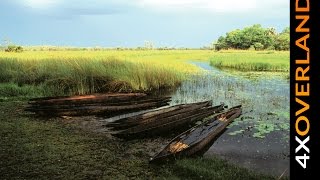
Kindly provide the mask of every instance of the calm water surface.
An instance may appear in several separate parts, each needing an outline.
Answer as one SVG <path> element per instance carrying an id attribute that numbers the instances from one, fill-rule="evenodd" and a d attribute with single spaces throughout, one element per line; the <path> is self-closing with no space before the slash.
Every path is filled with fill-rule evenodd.
<path id="1" fill-rule="evenodd" d="M 242 72 L 221 70 L 211 67 L 207 62 L 197 62 L 191 61 L 189 62 L 203 69 L 205 73 L 195 75 L 181 85 L 173 95 L 171 105 L 202 101 L 210 99 L 213 101 L 213 105 L 217 105 L 223 102 L 230 107 L 241 104 L 243 108 L 243 114 L 230 125 L 227 131 L 223 133 L 206 153 L 205 157 L 209 158 L 218 155 L 233 163 L 249 168 L 274 175 L 279 176 L 283 173 L 289 175 L 289 81 L 285 73 L 277 73 L 265 72 L 261 73 L 247 72 Z"/>

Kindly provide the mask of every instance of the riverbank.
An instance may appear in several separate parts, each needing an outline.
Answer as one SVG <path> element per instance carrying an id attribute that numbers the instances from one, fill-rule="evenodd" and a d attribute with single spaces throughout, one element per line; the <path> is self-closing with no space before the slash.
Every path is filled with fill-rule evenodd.
<path id="1" fill-rule="evenodd" d="M 148 161 L 152 154 L 158 151 L 168 140 L 161 138 L 125 141 L 114 138 L 101 128 L 101 119 L 97 119 L 93 117 L 72 118 L 72 119 L 55 118 L 45 119 L 36 118 L 22 110 L 27 101 L 20 101 L 16 99 L 15 101 L 0 102 L 0 133 L 1 137 L 0 156 L 0 175 L 1 179 L 35 179 L 33 178 L 46 179 L 54 178 L 61 179 L 160 179 L 275 179 L 272 177 L 259 174 L 237 166 L 231 165 L 217 157 L 209 158 L 211 159 L 196 158 L 179 160 L 175 164 L 157 165 L 149 165 Z"/>

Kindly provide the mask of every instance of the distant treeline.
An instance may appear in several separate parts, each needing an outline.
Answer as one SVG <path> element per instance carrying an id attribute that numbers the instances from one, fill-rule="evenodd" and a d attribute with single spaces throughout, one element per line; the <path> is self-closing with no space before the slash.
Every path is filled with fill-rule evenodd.
<path id="1" fill-rule="evenodd" d="M 122 50 L 191 50 L 208 49 L 206 48 L 194 48 L 176 47 L 162 47 L 154 48 L 156 47 L 151 48 L 141 47 L 132 47 L 134 48 L 128 47 L 73 47 L 53 46 L 23 46 L 23 50 L 26 51 L 100 51 L 117 50 L 121 51 Z M 0 51 L 5 51 L 6 47 L 0 47 Z"/>
<path id="2" fill-rule="evenodd" d="M 71 51 L 93 51 L 116 50 L 200 50 L 198 49 L 207 50 L 237 49 L 244 50 L 290 50 L 290 28 L 286 27 L 281 33 L 278 33 L 275 28 L 263 28 L 260 24 L 256 24 L 242 29 L 237 29 L 230 32 L 227 32 L 225 36 L 220 36 L 217 41 L 207 46 L 197 48 L 175 47 L 169 47 L 165 46 L 161 47 L 156 47 L 153 43 L 149 41 L 145 41 L 144 46 L 136 47 L 102 47 L 98 46 L 94 47 L 82 47 L 50 46 L 22 46 L 11 44 L 9 40 L 5 40 L 6 46 L 0 46 L 0 51 L 12 52 L 33 51 L 64 51 L 62 50 Z"/>
<path id="3" fill-rule="evenodd" d="M 290 28 L 286 27 L 281 33 L 277 33 L 275 28 L 263 28 L 260 24 L 256 24 L 249 27 L 245 27 L 244 29 L 237 29 L 227 33 L 225 36 L 220 36 L 216 43 L 214 43 L 216 50 L 227 49 L 240 49 L 245 50 L 249 49 L 262 50 L 290 50 Z"/>

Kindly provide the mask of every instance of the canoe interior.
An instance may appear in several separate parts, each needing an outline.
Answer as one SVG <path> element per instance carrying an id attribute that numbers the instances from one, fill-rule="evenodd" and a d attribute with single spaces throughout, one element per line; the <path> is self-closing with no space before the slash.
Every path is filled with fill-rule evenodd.
<path id="1" fill-rule="evenodd" d="M 228 124 L 232 122 L 233 120 L 241 115 L 241 106 L 236 106 L 216 115 L 211 119 L 182 133 L 176 137 L 171 140 L 166 147 L 151 159 L 151 162 L 159 162 L 171 157 L 171 158 L 180 156 L 184 156 L 200 155 L 206 152 L 207 148 L 211 146 L 216 139 L 224 132 Z"/>

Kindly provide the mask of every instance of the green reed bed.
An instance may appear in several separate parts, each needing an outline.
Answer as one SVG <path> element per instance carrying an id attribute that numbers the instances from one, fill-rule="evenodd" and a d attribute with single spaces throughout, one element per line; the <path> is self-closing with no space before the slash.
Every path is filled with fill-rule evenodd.
<path id="1" fill-rule="evenodd" d="M 150 63 L 146 62 L 135 62 L 117 59 L 112 57 L 91 59 L 93 58 L 47 58 L 41 59 L 7 58 L 2 57 L 0 60 L 0 92 L 2 96 L 14 96 L 19 95 L 26 96 L 26 89 L 34 89 L 35 91 L 30 91 L 32 97 L 35 92 L 39 93 L 39 96 L 46 95 L 67 95 L 84 94 L 102 92 L 148 92 L 157 90 L 164 88 L 177 86 L 183 78 L 182 74 L 160 65 L 154 66 Z"/>
<path id="2" fill-rule="evenodd" d="M 263 52 L 251 51 L 236 51 L 231 53 L 226 53 L 222 52 L 220 53 L 216 53 L 210 60 L 210 65 L 219 68 L 226 68 L 235 69 L 243 71 L 274 71 L 289 72 L 289 52 L 272 52 L 274 51 L 267 52 L 261 51 Z"/>

